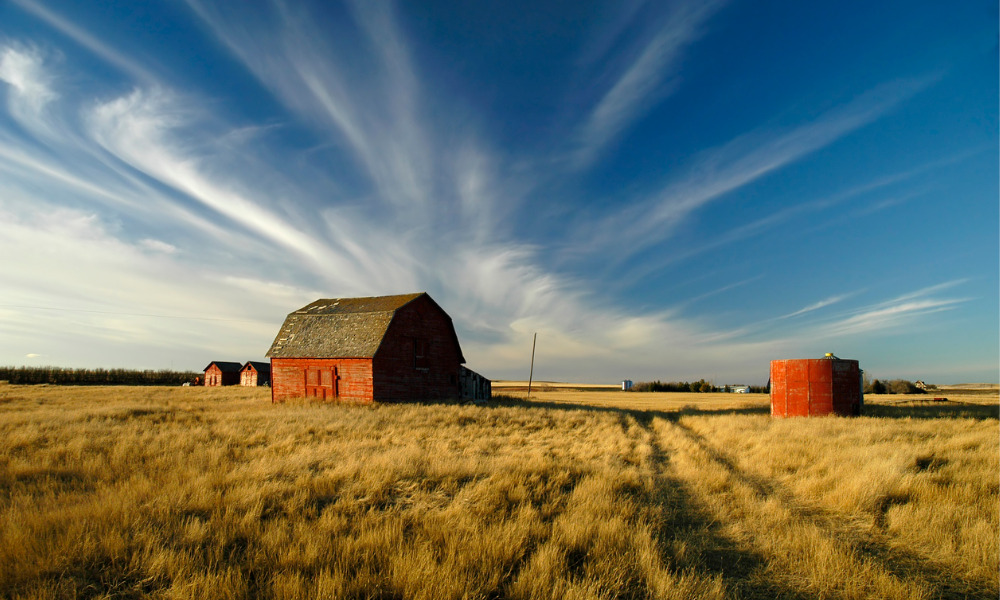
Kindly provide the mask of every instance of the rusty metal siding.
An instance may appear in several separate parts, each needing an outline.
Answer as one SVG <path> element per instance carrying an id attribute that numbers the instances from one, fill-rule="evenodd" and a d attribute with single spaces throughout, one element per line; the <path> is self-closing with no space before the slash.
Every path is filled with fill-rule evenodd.
<path id="1" fill-rule="evenodd" d="M 846 416 L 860 414 L 861 401 L 860 378 L 860 369 L 858 361 L 833 358 L 814 359 L 773 360 L 770 365 L 771 385 L 771 414 L 775 417 L 838 415 Z"/>

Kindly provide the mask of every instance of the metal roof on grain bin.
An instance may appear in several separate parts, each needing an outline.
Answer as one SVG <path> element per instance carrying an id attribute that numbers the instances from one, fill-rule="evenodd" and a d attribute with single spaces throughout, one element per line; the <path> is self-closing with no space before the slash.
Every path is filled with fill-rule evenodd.
<path id="1" fill-rule="evenodd" d="M 376 354 L 397 310 L 427 293 L 422 292 L 402 295 L 355 298 L 320 299 L 288 315 L 266 356 L 273 358 L 296 358 L 303 357 L 320 358 L 335 357 L 372 358 Z M 433 300 L 426 296 L 436 307 Z"/>

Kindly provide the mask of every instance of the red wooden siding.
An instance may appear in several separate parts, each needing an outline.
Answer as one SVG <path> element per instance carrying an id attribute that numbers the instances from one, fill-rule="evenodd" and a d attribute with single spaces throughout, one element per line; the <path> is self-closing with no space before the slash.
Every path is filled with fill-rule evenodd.
<path id="1" fill-rule="evenodd" d="M 257 372 L 251 368 L 241 370 L 241 377 L 240 386 L 257 386 Z"/>
<path id="2" fill-rule="evenodd" d="M 372 373 L 372 359 L 336 358 L 271 358 L 272 401 L 281 402 L 290 398 L 314 398 L 331 401 L 371 402 L 373 398 Z"/>
<path id="3" fill-rule="evenodd" d="M 240 376 L 239 372 L 224 372 L 216 366 L 212 364 L 205 372 L 205 381 L 204 385 L 208 387 L 234 385 L 238 384 L 240 380 Z"/>
<path id="4" fill-rule="evenodd" d="M 270 368 L 268 363 L 263 363 L 250 361 L 240 370 L 240 385 L 245 386 L 252 387 L 270 385 Z"/>

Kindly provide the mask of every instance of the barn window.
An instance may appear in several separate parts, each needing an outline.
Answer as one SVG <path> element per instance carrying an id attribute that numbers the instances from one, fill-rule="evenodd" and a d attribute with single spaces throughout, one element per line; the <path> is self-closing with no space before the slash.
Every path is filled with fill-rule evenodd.
<path id="1" fill-rule="evenodd" d="M 414 344 L 414 367 L 417 369 L 425 370 L 429 369 L 429 360 L 427 354 L 427 344 L 426 340 L 419 338 L 414 338 L 413 342 Z"/>

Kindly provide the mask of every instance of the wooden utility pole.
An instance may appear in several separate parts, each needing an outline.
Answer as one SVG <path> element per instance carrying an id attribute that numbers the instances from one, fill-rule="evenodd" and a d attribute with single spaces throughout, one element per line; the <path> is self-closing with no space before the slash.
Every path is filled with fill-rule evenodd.
<path id="1" fill-rule="evenodd" d="M 527 399 L 530 399 L 530 394 L 532 385 L 533 373 L 533 366 L 535 351 L 535 346 L 537 338 L 537 332 L 535 332 L 533 336 L 533 341 L 531 359 L 531 364 L 529 374 L 529 382 L 527 395 Z"/>

